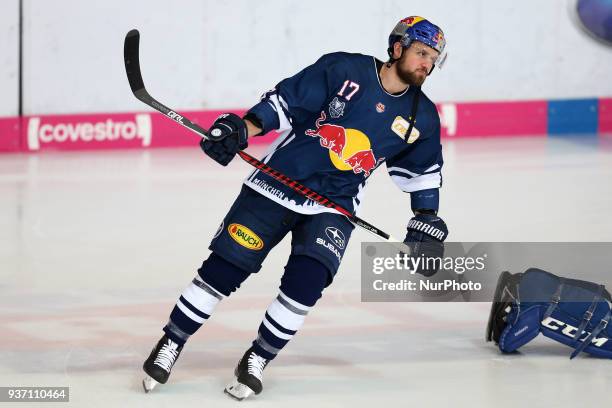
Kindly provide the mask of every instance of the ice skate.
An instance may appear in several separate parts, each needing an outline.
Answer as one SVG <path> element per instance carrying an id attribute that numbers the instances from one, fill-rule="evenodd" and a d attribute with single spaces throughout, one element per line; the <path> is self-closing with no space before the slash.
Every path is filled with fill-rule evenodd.
<path id="1" fill-rule="evenodd" d="M 148 376 L 144 378 L 142 383 L 145 392 L 149 392 L 154 389 L 158 383 L 165 384 L 170 376 L 171 370 L 179 355 L 182 350 L 183 346 L 180 346 L 165 335 L 159 340 L 159 341 L 143 365 L 143 369 Z"/>
<path id="2" fill-rule="evenodd" d="M 270 361 L 258 355 L 250 348 L 242 357 L 234 371 L 235 377 L 234 381 L 225 388 L 224 392 L 233 398 L 240 401 L 254 394 L 258 394 L 262 391 L 263 387 L 262 381 L 263 371 Z"/>

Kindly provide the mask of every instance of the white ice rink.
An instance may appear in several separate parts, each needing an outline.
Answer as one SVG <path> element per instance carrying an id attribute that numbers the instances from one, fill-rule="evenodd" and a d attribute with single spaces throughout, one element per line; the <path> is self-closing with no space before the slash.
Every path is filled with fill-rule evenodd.
<path id="1" fill-rule="evenodd" d="M 158 337 L 177 298 L 208 254 L 207 245 L 250 169 L 237 158 L 227 169 L 214 164 L 197 149 L 0 155 L 0 386 L 70 386 L 70 407 L 219 407 L 239 405 L 221 392 L 238 360 L 253 339 L 264 312 L 276 294 L 289 246 L 286 239 L 270 255 L 260 273 L 250 278 L 237 293 L 220 304 L 213 316 L 186 346 L 168 384 L 147 395 L 141 390 L 142 364 Z M 254 407 L 545 407 L 612 406 L 612 362 L 583 355 L 569 361 L 570 349 L 545 338 L 529 344 L 517 355 L 501 355 L 495 345 L 483 342 L 489 303 L 360 303 L 360 241 L 375 240 L 365 232 L 356 229 L 335 282 L 310 314 L 302 330 L 266 370 L 263 394 L 241 403 Z M 612 241 L 612 138 L 601 137 L 468 139 L 444 142 L 445 165 L 440 214 L 450 227 L 449 241 Z M 410 213 L 409 197 L 398 191 L 382 167 L 370 180 L 361 217 L 393 235 L 402 236 Z M 248 151 L 261 158 L 261 146 Z"/>

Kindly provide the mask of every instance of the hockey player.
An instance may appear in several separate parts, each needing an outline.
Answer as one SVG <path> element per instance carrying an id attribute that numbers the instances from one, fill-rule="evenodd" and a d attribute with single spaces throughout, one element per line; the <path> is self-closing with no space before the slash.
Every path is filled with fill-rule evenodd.
<path id="1" fill-rule="evenodd" d="M 388 61 L 384 63 L 370 56 L 340 52 L 328 54 L 295 75 L 282 81 L 242 118 L 232 113 L 222 114 L 210 129 L 211 140 L 202 140 L 201 147 L 206 154 L 224 166 L 234 158 L 238 150 L 246 148 L 248 138 L 276 130 L 281 132 L 263 161 L 286 175 L 354 212 L 361 203 L 363 187 L 371 173 L 385 161 L 391 177 L 402 191 L 410 193 L 414 217 L 408 222 L 406 242 L 414 252 L 430 256 L 441 256 L 448 228 L 437 215 L 442 163 L 439 117 L 434 104 L 423 94 L 420 87 L 440 59 L 445 47 L 445 39 L 441 29 L 422 17 L 414 16 L 400 20 L 389 36 Z M 222 222 L 209 247 L 212 252 L 188 287 L 183 291 L 171 313 L 161 338 L 143 365 L 148 377 L 142 383 L 148 392 L 158 383 L 165 383 L 185 343 L 211 315 L 218 302 L 233 293 L 250 274 L 258 272 L 269 251 L 288 233 L 292 233 L 291 252 L 281 280 L 279 293 L 267 309 L 251 347 L 244 353 L 235 370 L 235 380 L 224 391 L 233 397 L 242 399 L 262 391 L 262 372 L 301 327 L 308 313 L 334 278 L 354 227 L 345 217 L 302 196 L 257 170 L 247 178 L 239 195 Z M 436 271 L 420 270 L 426 276 Z"/>

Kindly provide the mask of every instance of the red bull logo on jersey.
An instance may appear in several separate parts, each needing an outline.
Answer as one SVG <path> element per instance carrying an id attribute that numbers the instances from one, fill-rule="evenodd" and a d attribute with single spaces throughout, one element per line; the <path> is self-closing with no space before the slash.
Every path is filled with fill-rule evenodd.
<path id="1" fill-rule="evenodd" d="M 306 134 L 312 137 L 320 137 L 319 141 L 321 146 L 326 148 L 335 153 L 337 155 L 341 157 L 346 143 L 346 129 L 341 126 L 329 124 L 325 124 L 321 125 L 317 124 L 317 130 L 307 130 Z"/>
<path id="2" fill-rule="evenodd" d="M 372 150 L 363 150 L 359 151 L 344 161 L 353 169 L 355 174 L 358 174 L 362 172 L 367 176 L 369 176 L 370 172 L 376 167 L 378 163 L 375 158 Z"/>
<path id="3" fill-rule="evenodd" d="M 320 145 L 328 149 L 331 162 L 337 169 L 345 171 L 351 170 L 356 174 L 362 173 L 367 177 L 385 158 L 376 159 L 371 147 L 370 139 L 362 132 L 356 129 L 345 128 L 341 126 L 332 124 L 324 124 L 327 115 L 322 110 L 320 118 L 315 123 L 316 129 L 308 129 L 305 133 L 309 136 L 319 138 Z"/>

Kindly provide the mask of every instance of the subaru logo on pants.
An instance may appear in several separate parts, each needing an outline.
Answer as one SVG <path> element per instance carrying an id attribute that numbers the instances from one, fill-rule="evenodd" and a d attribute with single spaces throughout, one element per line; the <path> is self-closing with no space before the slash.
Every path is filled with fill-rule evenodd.
<path id="1" fill-rule="evenodd" d="M 344 249 L 345 243 L 345 237 L 343 233 L 338 228 L 334 227 L 327 227 L 325 230 L 327 237 L 337 246 L 341 249 Z"/>

